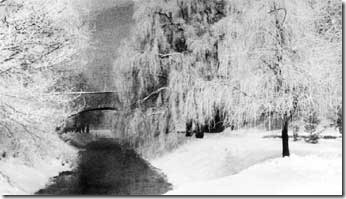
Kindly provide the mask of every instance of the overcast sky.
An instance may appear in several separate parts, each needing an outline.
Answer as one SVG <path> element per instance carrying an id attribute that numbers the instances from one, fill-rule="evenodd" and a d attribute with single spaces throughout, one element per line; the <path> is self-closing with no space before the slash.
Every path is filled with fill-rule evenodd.
<path id="1" fill-rule="evenodd" d="M 92 17 L 90 18 L 90 22 L 95 29 L 92 35 L 92 45 L 88 50 L 85 60 L 89 62 L 84 73 L 89 80 L 87 81 L 94 86 L 94 89 L 101 90 L 112 90 L 114 86 L 114 80 L 112 76 L 112 70 L 113 64 L 117 56 L 117 50 L 121 41 L 125 39 L 130 35 L 131 29 L 134 23 L 132 18 L 133 12 L 133 8 L 132 1 L 120 0 L 76 0 L 76 5 L 82 10 L 87 10 Z"/>
<path id="2" fill-rule="evenodd" d="M 75 4 L 77 8 L 89 10 L 94 11 L 98 11 L 109 8 L 117 6 L 122 6 L 120 5 L 128 4 L 133 1 L 129 0 L 72 0 L 74 4 Z"/>

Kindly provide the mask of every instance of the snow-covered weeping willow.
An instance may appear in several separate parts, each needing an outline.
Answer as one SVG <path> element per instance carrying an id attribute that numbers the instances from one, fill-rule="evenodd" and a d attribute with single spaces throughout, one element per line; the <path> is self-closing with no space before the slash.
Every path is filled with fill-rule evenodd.
<path id="1" fill-rule="evenodd" d="M 341 25 L 341 2 L 335 1 L 328 3 L 321 1 L 285 1 L 260 1 L 248 3 L 243 2 L 244 7 L 221 25 L 226 35 L 224 43 L 222 66 L 224 71 L 230 71 L 230 80 L 234 82 L 245 95 L 240 95 L 241 106 L 233 107 L 239 112 L 255 120 L 262 112 L 276 112 L 282 116 L 291 114 L 294 109 L 300 114 L 304 114 L 312 109 L 317 112 L 323 117 L 332 110 L 336 110 L 337 105 L 341 105 L 341 43 L 340 37 Z M 330 27 L 324 27 L 329 30 L 335 32 L 326 37 L 319 31 L 319 26 L 325 22 L 320 21 L 331 16 L 335 17 Z M 323 13 L 323 8 L 336 7 L 337 13 Z M 277 64 L 277 68 L 273 67 Z"/>
<path id="2" fill-rule="evenodd" d="M 290 114 L 302 114 L 312 109 L 324 116 L 332 111 L 335 116 L 336 107 L 341 104 L 341 9 L 341 3 L 337 1 L 283 0 L 259 1 L 241 0 L 178 0 L 148 1 L 136 1 L 136 10 L 134 16 L 136 23 L 132 37 L 119 48 L 121 56 L 113 65 L 119 90 L 124 92 L 121 96 L 126 107 L 143 107 L 143 101 L 155 94 L 157 100 L 164 103 L 151 103 L 152 107 L 165 107 L 175 127 L 191 119 L 201 123 L 211 121 L 218 109 L 226 117 L 225 123 L 240 125 L 246 122 L 256 121 L 264 114 L 274 112 L 283 117 Z"/>

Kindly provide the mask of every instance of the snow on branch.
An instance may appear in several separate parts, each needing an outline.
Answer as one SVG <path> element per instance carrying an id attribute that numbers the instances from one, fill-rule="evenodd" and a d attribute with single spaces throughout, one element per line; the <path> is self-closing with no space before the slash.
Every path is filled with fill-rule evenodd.
<path id="1" fill-rule="evenodd" d="M 68 0 L 55 1 L 51 0 L 0 0 L 0 116 L 0 136 L 7 131 L 12 135 L 12 140 L 23 140 L 36 143 L 32 148 L 34 150 L 35 146 L 46 145 L 41 141 L 47 138 L 47 134 L 53 134 L 55 126 L 70 113 L 69 103 L 74 97 L 54 94 L 58 83 L 64 75 L 60 72 L 67 69 L 77 56 L 87 45 L 89 36 L 81 18 Z M 9 147 L 13 142 L 3 143 L 3 148 Z M 17 143 L 22 148 L 28 147 Z M 68 88 L 63 92 L 69 92 Z"/>

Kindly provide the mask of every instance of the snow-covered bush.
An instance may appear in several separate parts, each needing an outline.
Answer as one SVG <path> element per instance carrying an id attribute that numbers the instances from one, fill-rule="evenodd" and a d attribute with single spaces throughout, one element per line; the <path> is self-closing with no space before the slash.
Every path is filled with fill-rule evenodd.
<path id="1" fill-rule="evenodd" d="M 315 111 L 312 111 L 306 115 L 303 120 L 304 120 L 305 124 L 304 127 L 306 132 L 311 133 L 311 134 L 315 132 L 317 127 L 320 122 L 320 118 L 319 120 L 318 115 Z"/>

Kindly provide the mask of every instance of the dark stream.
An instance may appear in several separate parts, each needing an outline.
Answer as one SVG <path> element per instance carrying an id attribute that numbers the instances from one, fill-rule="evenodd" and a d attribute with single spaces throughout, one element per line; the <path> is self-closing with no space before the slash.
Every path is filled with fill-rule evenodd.
<path id="1" fill-rule="evenodd" d="M 73 171 L 61 172 L 59 176 L 54 177 L 50 185 L 43 189 L 39 190 L 36 194 L 53 195 L 82 195 L 86 194 L 91 195 L 156 195 L 163 194 L 170 190 L 171 190 L 171 184 L 167 182 L 165 176 L 138 155 L 135 151 L 124 145 L 120 145 L 109 139 L 104 139 L 88 144 L 85 151 L 80 151 L 80 159 L 79 166 Z"/>
<path id="2" fill-rule="evenodd" d="M 154 168 L 146 161 L 128 147 L 117 143 L 114 140 L 104 139 L 89 144 L 84 148 L 87 150 L 79 152 L 79 166 L 73 171 L 62 172 L 57 176 L 51 179 L 51 183 L 45 188 L 40 190 L 35 194 L 54 195 L 81 195 L 85 194 L 92 195 L 152 195 L 163 194 L 171 189 L 171 185 L 166 180 L 164 175 Z M 120 41 L 127 37 L 129 34 L 132 23 L 133 6 L 131 2 L 124 1 L 115 7 L 108 7 L 100 2 L 93 1 L 96 8 L 98 4 L 106 8 L 99 10 L 93 22 L 96 28 L 92 38 L 96 46 L 92 46 L 89 51 L 93 55 L 85 72 L 94 86 L 101 89 L 106 85 L 111 89 L 113 82 L 113 77 L 110 76 L 113 64 Z M 99 82 L 103 80 L 106 82 Z"/>

